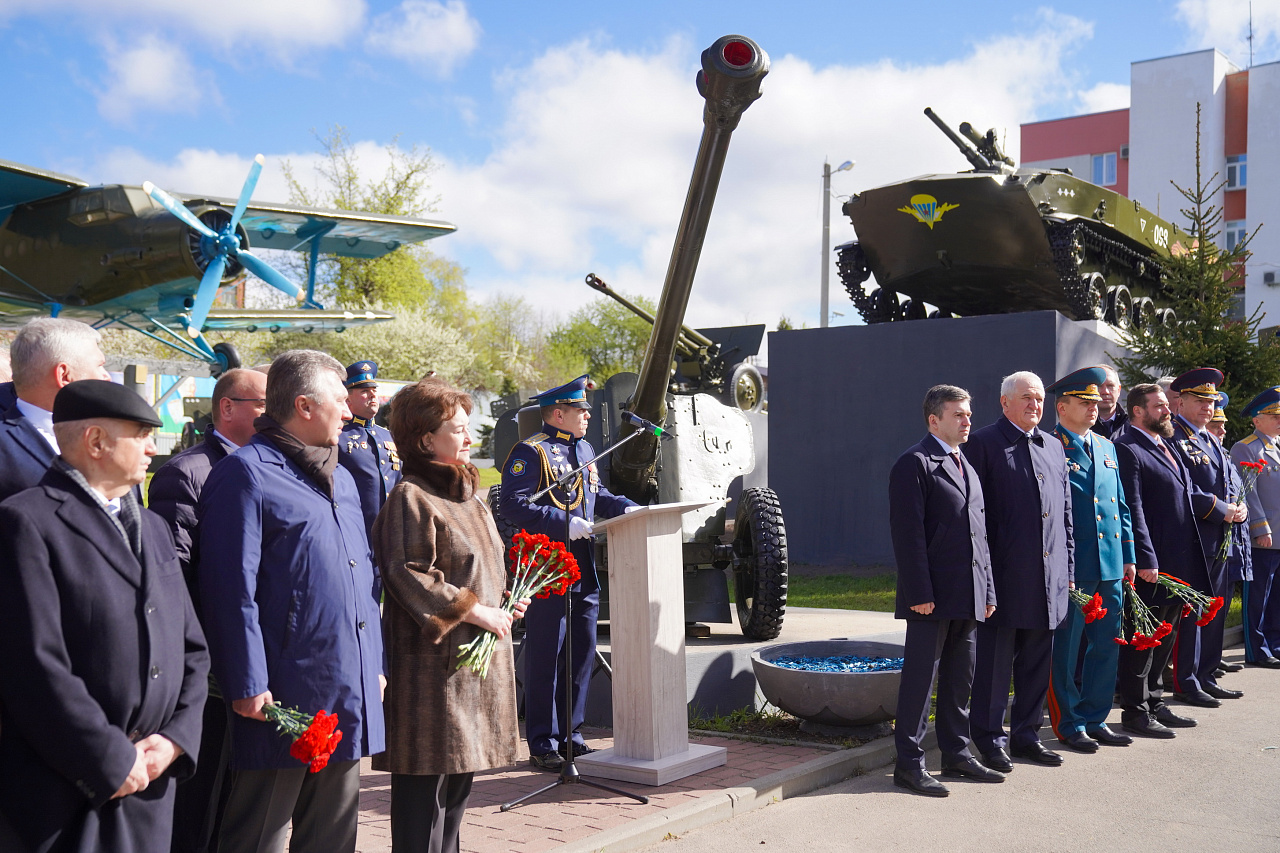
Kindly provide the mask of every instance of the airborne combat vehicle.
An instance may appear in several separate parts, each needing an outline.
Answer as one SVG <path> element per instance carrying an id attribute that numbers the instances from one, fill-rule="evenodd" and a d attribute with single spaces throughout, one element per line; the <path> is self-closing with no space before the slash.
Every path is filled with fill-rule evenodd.
<path id="1" fill-rule="evenodd" d="M 957 134 L 927 107 L 923 112 L 953 141 L 974 168 L 959 174 L 931 174 L 855 194 L 843 207 L 859 239 L 837 247 L 840 277 L 866 323 L 1053 309 L 1077 320 L 1101 319 L 1117 327 L 1142 329 L 1176 321 L 1161 290 L 1162 261 L 1191 244 L 1188 234 L 1124 196 L 1076 177 L 1064 169 L 1018 169 L 998 148 L 994 129 L 981 136 L 966 121 Z M 868 293 L 862 285 L 873 273 L 878 286 Z"/>

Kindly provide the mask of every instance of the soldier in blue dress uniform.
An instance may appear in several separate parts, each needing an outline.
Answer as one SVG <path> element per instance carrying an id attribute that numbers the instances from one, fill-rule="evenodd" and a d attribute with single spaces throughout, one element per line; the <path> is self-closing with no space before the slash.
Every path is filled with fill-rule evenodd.
<path id="1" fill-rule="evenodd" d="M 379 408 L 376 379 L 379 365 L 371 361 L 361 361 L 349 366 L 344 384 L 348 391 L 347 403 L 354 417 L 344 426 L 339 439 L 339 463 L 350 472 L 356 483 L 366 527 L 366 535 L 370 535 L 374 521 L 386 499 L 401 477 L 401 461 L 389 430 L 373 422 Z"/>
<path id="2" fill-rule="evenodd" d="M 1265 463 L 1266 467 L 1257 478 L 1254 488 L 1246 498 L 1250 517 L 1247 525 L 1251 539 L 1251 578 L 1243 584 L 1243 601 L 1245 613 L 1244 639 L 1246 663 L 1255 666 L 1280 669 L 1280 589 L 1275 582 L 1280 570 L 1280 385 L 1259 393 L 1243 410 L 1243 415 L 1252 419 L 1255 431 L 1232 446 L 1230 456 L 1236 465 L 1244 461 Z"/>
<path id="3" fill-rule="evenodd" d="M 1112 441 L 1090 430 L 1097 418 L 1100 386 L 1108 376 L 1101 366 L 1077 370 L 1047 388 L 1046 393 L 1057 395 L 1058 424 L 1053 431 L 1060 441 L 1067 459 L 1073 519 L 1075 588 L 1088 595 L 1100 594 L 1107 615 L 1086 625 L 1083 613 L 1074 606 L 1068 608 L 1065 620 L 1054 632 L 1048 709 L 1053 730 L 1062 743 L 1079 752 L 1096 753 L 1100 743 L 1119 747 L 1133 742 L 1131 737 L 1112 731 L 1106 724 L 1115 691 L 1119 654 L 1114 639 L 1119 633 L 1122 610 L 1122 583 L 1135 577 L 1135 551 L 1130 512 L 1124 494 L 1116 452 Z M 1084 663 L 1076 683 L 1082 636 Z"/>
<path id="4" fill-rule="evenodd" d="M 1234 590 L 1235 583 L 1252 581 L 1252 567 L 1250 541 L 1247 524 L 1237 524 L 1232 527 L 1232 540 L 1227 561 L 1227 571 L 1228 589 Z M 1228 422 L 1225 410 L 1229 402 L 1229 397 L 1225 392 L 1219 391 L 1214 413 L 1207 428 L 1209 432 L 1217 438 L 1224 450 L 1226 446 L 1226 426 Z M 1244 485 L 1240 469 L 1233 460 L 1229 468 L 1235 493 L 1244 494 Z M 1243 664 L 1223 660 L 1219 661 L 1217 673 L 1219 677 L 1229 672 L 1237 672 L 1243 669 Z"/>
<path id="5" fill-rule="evenodd" d="M 587 375 L 533 397 L 542 410 L 542 430 L 516 445 L 503 465 L 500 512 L 505 519 L 531 533 L 542 533 L 556 541 L 564 541 L 567 512 L 570 526 L 570 548 L 581 570 L 581 580 L 571 588 L 573 621 L 571 626 L 573 709 L 565 708 L 564 686 L 566 675 L 562 651 L 566 629 L 564 603 L 559 596 L 533 600 L 524 617 L 524 683 L 526 731 L 532 763 L 541 769 L 558 770 L 563 761 L 561 754 L 571 742 L 575 757 L 591 751 L 577 730 L 582 724 L 595 649 L 600 586 L 595 571 L 591 532 L 594 517 L 613 518 L 638 505 L 603 488 L 594 463 L 569 483 L 574 495 L 568 502 L 557 489 L 532 502 L 529 497 L 551 484 L 556 478 L 593 458 L 596 451 L 583 439 L 590 416 L 590 404 L 586 399 Z"/>
<path id="6" fill-rule="evenodd" d="M 1218 400 L 1217 386 L 1222 383 L 1223 373 L 1215 368 L 1198 368 L 1180 374 L 1171 385 L 1181 398 L 1180 413 L 1173 417 L 1174 435 L 1171 446 L 1187 469 L 1192 485 L 1192 503 L 1208 570 L 1208 588 L 1200 591 L 1229 600 L 1231 593 L 1225 559 L 1218 559 L 1224 537 L 1228 535 L 1227 522 L 1245 522 L 1247 510 L 1233 480 L 1231 470 L 1234 466 L 1225 450 L 1207 430 Z M 1219 687 L 1214 674 L 1221 659 L 1226 614 L 1225 610 L 1206 626 L 1198 626 L 1194 618 L 1184 618 L 1177 632 L 1173 656 L 1175 697 L 1182 701 L 1202 707 L 1216 707 L 1222 699 L 1239 698 L 1242 692 Z"/>

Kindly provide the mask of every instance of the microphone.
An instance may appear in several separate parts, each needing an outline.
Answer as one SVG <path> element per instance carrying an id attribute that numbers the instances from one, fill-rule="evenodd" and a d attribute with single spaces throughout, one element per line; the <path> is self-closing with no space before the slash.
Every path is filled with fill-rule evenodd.
<path id="1" fill-rule="evenodd" d="M 626 422 L 631 424 L 639 429 L 654 435 L 666 439 L 670 439 L 671 435 L 661 427 L 645 419 L 641 418 L 632 412 L 624 410 L 621 414 L 622 419 Z"/>

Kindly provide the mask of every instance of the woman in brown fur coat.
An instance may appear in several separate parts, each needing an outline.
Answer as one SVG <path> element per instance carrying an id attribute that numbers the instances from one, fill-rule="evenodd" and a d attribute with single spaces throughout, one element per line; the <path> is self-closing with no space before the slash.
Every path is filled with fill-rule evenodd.
<path id="1" fill-rule="evenodd" d="M 374 525 L 372 543 L 386 592 L 383 623 L 389 678 L 385 699 L 387 751 L 373 758 L 373 769 L 391 772 L 391 823 L 393 850 L 438 853 L 459 850 L 459 831 L 475 771 L 517 763 L 518 737 L 515 688 L 510 629 L 513 617 L 501 609 L 505 584 L 502 544 L 487 506 L 475 495 L 479 472 L 469 462 L 470 437 L 467 425 L 472 404 L 469 396 L 435 379 L 426 379 L 399 392 L 392 403 L 389 428 L 404 461 L 404 475 L 387 500 Z M 457 665 L 458 649 L 488 629 L 500 638 L 486 679 Z"/>

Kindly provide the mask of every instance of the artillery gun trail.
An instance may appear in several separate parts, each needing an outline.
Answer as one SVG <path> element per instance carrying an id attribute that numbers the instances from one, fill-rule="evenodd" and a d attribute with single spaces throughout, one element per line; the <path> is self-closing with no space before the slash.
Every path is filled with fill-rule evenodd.
<path id="1" fill-rule="evenodd" d="M 999 148 L 994 129 L 981 136 L 966 121 L 957 134 L 927 107 L 924 112 L 964 155 L 974 169 L 964 173 L 927 175 L 857 193 L 843 207 L 859 238 L 837 247 L 839 275 L 864 320 L 868 323 L 1054 309 L 1076 320 L 1103 320 L 1122 329 L 1142 330 L 1177 321 L 1162 285 L 1163 261 L 1191 244 L 1187 233 L 1122 195 L 1073 176 L 1068 169 L 1016 169 Z M 862 285 L 874 274 L 877 286 L 869 292 Z"/>

